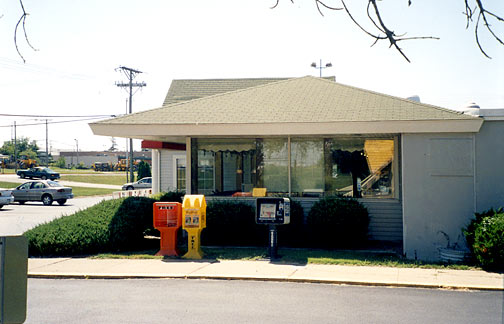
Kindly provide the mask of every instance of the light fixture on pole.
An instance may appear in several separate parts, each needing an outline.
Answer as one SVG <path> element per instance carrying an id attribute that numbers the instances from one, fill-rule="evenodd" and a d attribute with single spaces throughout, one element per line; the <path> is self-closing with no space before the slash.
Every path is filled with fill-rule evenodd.
<path id="1" fill-rule="evenodd" d="M 79 153 L 78 144 L 78 140 L 76 139 L 74 139 L 76 143 L 76 157 L 77 161 L 76 163 L 78 166 L 79 162 Z"/>
<path id="2" fill-rule="evenodd" d="M 311 67 L 318 69 L 319 69 L 319 76 L 322 77 L 322 69 L 328 68 L 332 67 L 332 63 L 326 63 L 325 66 L 322 66 L 322 61 L 320 58 L 320 63 L 317 67 L 317 65 L 314 61 L 311 65 Z"/>

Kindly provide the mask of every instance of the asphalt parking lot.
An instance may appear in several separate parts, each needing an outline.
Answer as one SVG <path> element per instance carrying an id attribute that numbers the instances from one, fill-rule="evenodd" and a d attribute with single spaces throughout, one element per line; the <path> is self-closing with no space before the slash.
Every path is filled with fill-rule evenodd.
<path id="1" fill-rule="evenodd" d="M 66 204 L 61 206 L 56 203 L 50 206 L 45 206 L 40 202 L 28 202 L 23 205 L 16 203 L 4 206 L 0 211 L 0 236 L 11 235 L 19 235 L 32 228 L 38 225 L 66 215 L 70 215 L 79 210 L 92 206 L 105 199 L 109 199 L 113 196 L 98 196 L 69 199 Z"/>

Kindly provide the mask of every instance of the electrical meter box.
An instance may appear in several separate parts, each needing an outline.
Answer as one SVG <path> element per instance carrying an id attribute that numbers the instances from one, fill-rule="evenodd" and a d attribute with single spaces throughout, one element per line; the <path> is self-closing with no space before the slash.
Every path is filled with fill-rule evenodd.
<path id="1" fill-rule="evenodd" d="M 273 225 L 290 224 L 290 198 L 265 197 L 263 198 L 257 198 L 256 203 L 256 224 L 269 224 Z"/>
<path id="2" fill-rule="evenodd" d="M 177 202 L 155 202 L 153 205 L 153 222 L 154 228 L 158 229 L 163 228 L 177 228 L 181 226 L 182 210 L 182 204 Z"/>
<path id="3" fill-rule="evenodd" d="M 5 236 L 0 238 L 0 323 L 7 324 L 23 323 L 26 318 L 27 292 L 28 247 L 27 239 L 23 236 Z"/>

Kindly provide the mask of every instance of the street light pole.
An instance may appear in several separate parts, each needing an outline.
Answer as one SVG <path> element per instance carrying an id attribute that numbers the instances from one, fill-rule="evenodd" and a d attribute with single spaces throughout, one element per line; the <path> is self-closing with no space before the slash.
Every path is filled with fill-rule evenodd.
<path id="1" fill-rule="evenodd" d="M 311 65 L 311 67 L 318 69 L 319 69 L 319 77 L 322 77 L 322 69 L 323 69 L 327 68 L 332 67 L 332 63 L 328 62 L 330 63 L 325 64 L 325 66 L 322 66 L 322 61 L 320 58 L 320 63 L 317 67 L 317 65 L 314 61 Z"/>
<path id="2" fill-rule="evenodd" d="M 79 153 L 78 144 L 78 140 L 76 139 L 74 139 L 76 143 L 76 154 L 77 152 L 76 157 L 77 161 L 76 163 L 78 166 L 79 162 Z"/>

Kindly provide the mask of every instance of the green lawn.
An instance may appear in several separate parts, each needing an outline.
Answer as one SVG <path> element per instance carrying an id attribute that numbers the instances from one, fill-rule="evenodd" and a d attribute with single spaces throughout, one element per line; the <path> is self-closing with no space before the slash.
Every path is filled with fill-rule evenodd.
<path id="1" fill-rule="evenodd" d="M 279 248 L 278 253 L 281 257 L 278 261 L 279 263 L 298 264 L 315 264 L 338 265 L 371 266 L 382 266 L 404 268 L 420 268 L 443 269 L 470 270 L 481 270 L 474 265 L 458 264 L 431 263 L 404 259 L 393 253 L 378 253 L 355 251 L 350 250 L 340 251 L 321 250 L 313 249 L 301 249 Z M 250 248 L 224 247 L 220 248 L 214 247 L 202 247 L 204 254 L 204 259 L 211 260 L 258 260 L 268 258 L 267 248 Z M 154 250 L 133 252 L 114 254 L 101 254 L 91 257 L 99 259 L 116 258 L 123 259 L 163 259 L 163 257 L 154 255 L 159 249 Z M 177 259 L 181 257 L 166 257 L 169 258 Z"/>
<path id="2" fill-rule="evenodd" d="M 109 189 L 97 188 L 80 187 L 76 187 L 72 186 L 72 191 L 74 195 L 74 197 L 83 197 L 87 196 L 104 195 L 110 194 L 113 192 L 118 190 Z M 16 183 L 10 182 L 0 182 L 0 188 L 5 188 L 7 189 L 16 187 L 23 182 Z"/>
<path id="3" fill-rule="evenodd" d="M 9 182 L 1 182 L 0 180 L 0 188 L 6 188 L 4 189 L 14 188 L 18 186 L 20 184 L 24 182 L 20 181 L 19 183 Z"/>
<path id="4" fill-rule="evenodd" d="M 101 184 L 118 185 L 122 185 L 126 183 L 126 177 L 125 173 L 118 173 L 111 175 L 107 174 L 107 175 L 92 174 L 74 175 L 61 175 L 61 181 L 71 181 L 88 183 Z"/>

